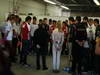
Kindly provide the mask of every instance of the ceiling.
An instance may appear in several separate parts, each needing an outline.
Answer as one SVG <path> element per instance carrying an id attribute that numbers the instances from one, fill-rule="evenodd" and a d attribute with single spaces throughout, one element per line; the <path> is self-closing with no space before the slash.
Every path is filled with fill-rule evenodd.
<path id="1" fill-rule="evenodd" d="M 100 6 L 98 6 L 92 1 L 94 0 L 56 0 L 60 2 L 71 9 L 71 11 L 77 11 L 75 12 L 79 11 L 82 12 L 80 11 L 85 12 L 100 12 Z M 100 0 L 99 1 L 100 3 Z"/>

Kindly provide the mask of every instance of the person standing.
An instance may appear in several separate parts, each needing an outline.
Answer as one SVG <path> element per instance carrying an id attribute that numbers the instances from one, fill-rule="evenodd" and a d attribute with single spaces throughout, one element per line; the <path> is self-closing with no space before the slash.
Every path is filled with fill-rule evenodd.
<path id="1" fill-rule="evenodd" d="M 52 55 L 52 37 L 51 39 L 52 35 L 52 34 L 55 28 L 56 28 L 56 24 L 57 24 L 55 20 L 54 19 L 52 25 L 49 26 L 50 39 L 50 44 L 49 55 Z"/>
<path id="2" fill-rule="evenodd" d="M 36 49 L 36 62 L 37 68 L 35 69 L 40 70 L 41 69 L 40 60 L 41 55 L 42 57 L 42 66 L 43 70 L 47 70 L 48 68 L 46 64 L 46 57 L 48 53 L 48 45 L 49 35 L 46 29 L 45 30 L 45 25 L 43 24 L 39 24 L 39 28 L 35 31 L 34 36 L 34 41 Z"/>
<path id="3" fill-rule="evenodd" d="M 89 19 L 88 22 L 87 32 L 87 36 L 89 44 L 89 50 L 90 48 L 89 55 L 90 55 L 89 58 L 89 65 L 90 63 L 89 68 L 90 71 L 94 71 L 94 66 L 95 68 L 94 64 L 95 52 L 95 38 L 96 28 L 94 24 L 93 19 Z"/>
<path id="4" fill-rule="evenodd" d="M 95 54 L 95 61 L 94 59 L 95 63 L 95 72 L 99 75 L 100 75 L 100 70 L 99 72 L 100 68 L 100 28 L 99 19 L 94 19 L 94 24 L 96 27 L 96 31 L 95 35 L 96 37 L 96 41 Z"/>
<path id="5" fill-rule="evenodd" d="M 5 36 L 4 37 L 6 41 L 5 45 L 7 48 L 8 52 L 10 56 L 9 56 L 11 63 L 13 59 L 13 51 L 12 46 L 13 32 L 13 27 L 12 27 L 15 22 L 15 15 L 9 15 L 7 19 L 7 20 L 5 28 Z"/>
<path id="6" fill-rule="evenodd" d="M 84 47 L 83 46 L 85 41 L 87 37 L 86 29 L 85 25 L 81 23 L 81 18 L 82 17 L 78 16 L 76 18 L 76 33 L 74 47 L 73 48 L 75 53 L 73 53 L 77 56 L 75 56 L 76 58 L 74 64 L 72 65 L 74 69 L 75 72 L 76 68 L 76 64 L 78 64 L 78 67 L 77 65 L 78 69 L 78 74 L 81 74 L 82 70 L 83 63 L 84 51 Z"/>
<path id="7" fill-rule="evenodd" d="M 30 24 L 30 28 L 31 32 L 30 30 L 31 36 L 30 46 L 31 44 L 31 51 L 32 49 L 34 53 L 35 52 L 34 43 L 34 33 L 36 29 L 38 29 L 37 19 L 34 15 L 33 20 L 33 21 L 31 25 Z"/>
<path id="8" fill-rule="evenodd" d="M 67 43 L 68 33 L 68 26 L 65 21 L 64 23 L 63 21 L 62 26 L 62 30 L 64 33 L 64 40 L 62 50 L 62 54 L 64 54 L 64 51 L 67 55 L 67 52 L 65 52 L 67 47 L 66 48 Z"/>
<path id="9" fill-rule="evenodd" d="M 60 67 L 60 59 L 62 48 L 62 47 L 64 40 L 64 32 L 63 32 L 61 27 L 61 23 L 62 22 L 58 21 L 57 26 L 54 30 L 52 34 L 52 38 L 53 44 L 52 48 L 53 56 L 53 72 L 57 72 L 58 74 Z"/>
<path id="10" fill-rule="evenodd" d="M 14 62 L 15 63 L 17 59 L 16 57 L 17 53 L 17 49 L 18 37 L 19 34 L 18 34 L 20 31 L 18 22 L 19 20 L 19 16 L 17 15 L 15 15 L 15 22 L 12 27 L 13 27 L 13 37 L 12 41 L 13 45 L 12 43 L 13 51 L 13 57 L 12 62 Z"/>
<path id="11" fill-rule="evenodd" d="M 24 65 L 25 66 L 29 66 L 27 63 L 27 56 L 29 52 L 30 40 L 29 42 L 30 38 L 30 29 L 31 17 L 29 16 L 27 16 L 24 23 L 23 23 L 21 28 L 21 32 L 22 46 L 22 50 L 20 56 L 20 64 Z"/>

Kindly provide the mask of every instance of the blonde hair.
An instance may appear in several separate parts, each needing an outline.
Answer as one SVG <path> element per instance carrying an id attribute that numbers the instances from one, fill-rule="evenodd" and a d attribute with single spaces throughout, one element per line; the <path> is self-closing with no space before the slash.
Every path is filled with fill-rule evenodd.
<path id="1" fill-rule="evenodd" d="M 61 21 L 58 21 L 57 23 L 57 27 L 59 32 L 62 32 L 62 25 Z"/>

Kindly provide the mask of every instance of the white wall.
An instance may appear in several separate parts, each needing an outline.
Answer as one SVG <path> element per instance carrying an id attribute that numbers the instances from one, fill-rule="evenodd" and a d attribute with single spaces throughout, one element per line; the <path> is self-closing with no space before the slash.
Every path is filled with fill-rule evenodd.
<path id="1" fill-rule="evenodd" d="M 0 20 L 3 20 L 5 18 L 5 14 L 9 12 L 9 10 L 13 9 L 12 8 L 12 5 L 11 0 L 0 0 Z M 10 1 L 10 2 L 9 3 L 9 1 Z"/>
<path id="2" fill-rule="evenodd" d="M 49 16 L 62 16 L 62 8 L 61 7 L 49 4 L 47 6 L 47 14 L 49 14 Z"/>
<path id="3" fill-rule="evenodd" d="M 36 1 L 37 0 L 31 1 L 33 0 L 21 0 L 19 1 L 19 5 L 20 9 L 19 7 L 19 13 L 24 13 L 28 14 L 29 13 L 33 13 L 35 15 L 44 15 L 45 9 L 45 5 Z"/>

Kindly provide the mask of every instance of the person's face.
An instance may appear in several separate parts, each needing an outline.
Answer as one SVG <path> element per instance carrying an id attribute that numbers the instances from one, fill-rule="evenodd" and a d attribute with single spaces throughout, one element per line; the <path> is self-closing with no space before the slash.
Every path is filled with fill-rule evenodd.
<path id="1" fill-rule="evenodd" d="M 68 24 L 68 21 L 66 21 L 66 24 Z"/>
<path id="2" fill-rule="evenodd" d="M 39 21 L 39 24 L 42 24 L 42 21 Z"/>
<path id="3" fill-rule="evenodd" d="M 73 23 L 70 19 L 69 22 L 69 24 L 72 24 Z"/>
<path id="4" fill-rule="evenodd" d="M 88 21 L 83 19 L 83 22 L 87 22 Z"/>
<path id="5" fill-rule="evenodd" d="M 97 26 L 97 24 L 94 20 L 94 25 Z"/>
<path id="6" fill-rule="evenodd" d="M 31 23 L 31 19 L 27 21 L 29 22 L 27 23 Z"/>
<path id="7" fill-rule="evenodd" d="M 13 20 L 12 18 L 11 23 L 14 24 L 15 22 L 14 18 Z"/>
<path id="8" fill-rule="evenodd" d="M 90 26 L 91 25 L 93 24 L 93 21 L 90 21 L 88 22 Z"/>
<path id="9" fill-rule="evenodd" d="M 65 26 L 67 24 L 63 23 L 62 22 L 62 26 Z"/>
<path id="10" fill-rule="evenodd" d="M 53 22 L 53 25 L 56 25 L 56 22 Z"/>
<path id="11" fill-rule="evenodd" d="M 19 22 L 19 18 L 15 18 L 15 22 Z"/>
<path id="12" fill-rule="evenodd" d="M 36 21 L 38 20 L 34 19 L 33 20 L 33 24 L 36 24 Z"/>
<path id="13" fill-rule="evenodd" d="M 44 20 L 44 24 L 47 24 L 47 20 Z"/>
<path id="14" fill-rule="evenodd" d="M 51 26 L 52 22 L 52 21 L 50 21 L 49 23 Z"/>

